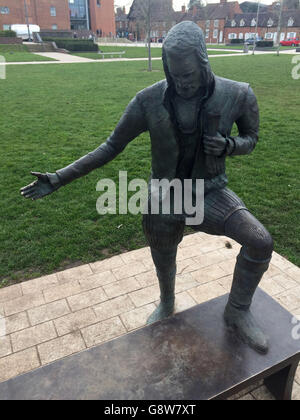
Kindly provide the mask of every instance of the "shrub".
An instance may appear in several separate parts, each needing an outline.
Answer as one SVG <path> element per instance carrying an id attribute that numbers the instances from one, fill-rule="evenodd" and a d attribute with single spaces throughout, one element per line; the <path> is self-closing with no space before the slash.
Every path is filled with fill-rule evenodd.
<path id="1" fill-rule="evenodd" d="M 231 44 L 243 44 L 244 43 L 244 39 L 231 39 Z"/>
<path id="2" fill-rule="evenodd" d="M 15 32 L 11 30 L 3 30 L 5 31 L 0 31 L 0 37 L 17 37 L 17 36 L 16 32 Z"/>
<path id="3" fill-rule="evenodd" d="M 81 52 L 98 51 L 98 45 L 96 44 L 91 40 L 79 40 L 75 39 L 57 38 L 51 38 L 43 37 L 43 41 L 48 41 L 55 42 L 58 48 L 62 48 L 70 51 L 77 52 Z"/>
<path id="4" fill-rule="evenodd" d="M 256 46 L 259 47 L 273 47 L 274 43 L 273 41 L 268 41 L 265 40 L 261 41 L 257 41 Z"/>

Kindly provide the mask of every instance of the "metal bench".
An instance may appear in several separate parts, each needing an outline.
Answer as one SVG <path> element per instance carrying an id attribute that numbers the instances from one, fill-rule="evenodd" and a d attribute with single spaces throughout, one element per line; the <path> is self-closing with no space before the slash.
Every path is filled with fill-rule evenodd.
<path id="1" fill-rule="evenodd" d="M 99 51 L 98 54 L 103 56 L 101 57 L 104 58 L 106 57 L 104 56 L 110 56 L 112 58 L 115 56 L 119 56 L 121 58 L 125 53 L 125 51 L 117 52 L 103 52 Z"/>
<path id="2" fill-rule="evenodd" d="M 263 379 L 265 384 L 277 400 L 290 400 L 295 373 L 300 357 L 300 343 L 293 331 L 295 325 L 293 316 L 259 288 L 255 295 L 252 309 L 259 319 L 261 325 L 270 338 L 270 349 L 267 355 L 260 355 L 243 343 L 224 326 L 223 313 L 228 294 L 194 307 L 162 321 L 142 328 L 133 332 L 48 365 L 0 384 L 0 400 L 62 399 L 67 400 L 202 400 L 225 399 Z"/>

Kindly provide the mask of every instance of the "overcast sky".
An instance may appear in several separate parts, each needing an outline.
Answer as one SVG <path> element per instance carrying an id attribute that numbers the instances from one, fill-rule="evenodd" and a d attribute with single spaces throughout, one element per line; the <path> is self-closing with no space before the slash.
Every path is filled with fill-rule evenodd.
<path id="1" fill-rule="evenodd" d="M 128 13 L 130 7 L 133 1 L 134 0 L 115 0 L 115 7 L 120 7 L 125 6 L 126 8 L 126 12 Z M 189 1 L 190 0 L 173 0 L 173 6 L 175 10 L 181 10 L 182 5 L 188 5 Z M 265 4 L 272 4 L 274 0 L 262 0 L 262 3 Z M 207 3 L 216 3 L 219 1 L 217 0 L 206 0 Z M 246 0 L 239 0 L 239 3 L 241 3 Z M 257 2 L 256 0 L 252 2 Z M 250 1 L 252 0 L 248 0 L 246 1 Z"/>

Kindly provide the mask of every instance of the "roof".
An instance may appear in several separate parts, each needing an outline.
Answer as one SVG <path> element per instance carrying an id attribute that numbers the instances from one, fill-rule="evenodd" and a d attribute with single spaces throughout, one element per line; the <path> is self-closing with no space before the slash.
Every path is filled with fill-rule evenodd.
<path id="1" fill-rule="evenodd" d="M 237 1 L 221 3 L 214 3 L 208 4 L 204 7 L 196 7 L 196 13 L 194 13 L 192 9 L 183 14 L 181 20 L 191 20 L 195 21 L 204 20 L 209 20 L 226 19 L 233 15 L 235 7 L 239 6 L 239 4 Z"/>
<path id="2" fill-rule="evenodd" d="M 151 19 L 154 21 L 164 21 L 169 20 L 176 19 L 176 15 L 173 8 L 172 0 L 150 0 L 151 12 Z M 142 0 L 134 0 L 132 4 L 128 15 L 128 19 L 144 19 L 147 14 L 147 4 Z"/>
<path id="3" fill-rule="evenodd" d="M 281 26 L 286 27 L 300 27 L 300 10 L 288 10 L 282 12 Z M 236 23 L 235 27 L 240 27 L 244 26 L 250 28 L 252 19 L 257 19 L 257 13 L 244 13 L 242 14 L 235 14 L 234 17 L 226 22 L 225 27 L 232 27 L 233 19 Z M 278 27 L 278 21 L 279 17 L 277 13 L 271 12 L 265 12 L 259 14 L 258 21 L 258 27 Z M 288 26 L 288 23 L 291 17 L 293 20 L 293 24 Z M 268 25 L 270 18 L 273 22 L 273 25 Z M 240 25 L 242 18 L 246 24 Z"/>

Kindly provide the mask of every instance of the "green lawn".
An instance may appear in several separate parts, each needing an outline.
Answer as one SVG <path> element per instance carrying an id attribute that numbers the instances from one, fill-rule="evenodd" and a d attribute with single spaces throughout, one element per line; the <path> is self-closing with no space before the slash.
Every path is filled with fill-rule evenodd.
<path id="1" fill-rule="evenodd" d="M 30 53 L 25 45 L 6 45 L 0 44 L 0 55 L 4 56 L 7 63 L 8 62 L 23 62 L 46 61 L 56 61 L 56 60 L 42 56 L 31 53 Z"/>
<path id="2" fill-rule="evenodd" d="M 74 265 L 98 260 L 114 254 L 146 245 L 141 226 L 141 216 L 125 215 L 110 215 L 100 216 L 96 211 L 96 201 L 100 194 L 96 189 L 96 182 L 103 177 L 118 180 L 118 170 L 128 170 L 128 179 L 139 178 L 148 179 L 150 168 L 150 146 L 148 134 L 144 134 L 130 144 L 122 154 L 104 167 L 69 185 L 50 196 L 35 202 L 23 199 L 19 194 L 19 189 L 33 180 L 30 170 L 51 172 L 66 165 L 96 147 L 103 142 L 114 128 L 126 105 L 136 92 L 164 77 L 161 62 L 155 61 L 152 66 L 156 71 L 148 73 L 144 62 L 100 63 L 41 66 L 7 67 L 7 80 L 0 80 L 0 94 L 3 99 L 0 117 L 2 159 L 0 169 L 1 202 L 0 213 L 0 282 L 2 286 L 62 269 Z M 299 237 L 299 123 L 299 90 L 300 80 L 293 80 L 291 76 L 291 57 L 283 56 L 256 56 L 210 59 L 215 73 L 224 77 L 250 82 L 258 98 L 261 112 L 260 140 L 255 151 L 250 155 L 228 159 L 227 172 L 230 181 L 229 185 L 245 202 L 249 208 L 270 231 L 275 241 L 275 250 L 300 266 Z"/>
<path id="3" fill-rule="evenodd" d="M 122 58 L 148 58 L 148 49 L 145 47 L 141 47 L 131 46 L 127 47 L 127 46 L 123 47 L 113 46 L 99 46 L 100 50 L 104 52 L 104 53 L 109 52 L 120 52 L 125 51 L 125 54 L 122 55 Z M 86 52 L 81 53 L 74 53 L 73 55 L 94 59 L 102 59 L 102 56 L 96 53 L 92 52 Z M 162 50 L 159 46 L 151 48 L 151 53 L 152 57 L 162 57 Z M 217 54 L 228 54 L 231 52 L 208 51 L 208 55 Z M 120 58 L 116 54 L 113 58 Z M 105 58 L 111 58 L 108 54 Z"/>
<path id="4" fill-rule="evenodd" d="M 234 44 L 230 45 L 216 44 L 208 44 L 206 45 L 209 50 L 209 48 L 218 49 L 228 49 L 239 50 L 243 50 L 244 46 L 243 44 Z M 295 47 L 284 46 L 280 46 L 280 50 L 295 50 Z M 275 52 L 277 49 L 277 47 L 272 47 L 271 50 L 272 48 Z M 252 49 L 253 47 L 252 45 L 248 45 L 249 49 Z M 271 49 L 269 47 L 268 50 L 270 50 Z"/>

